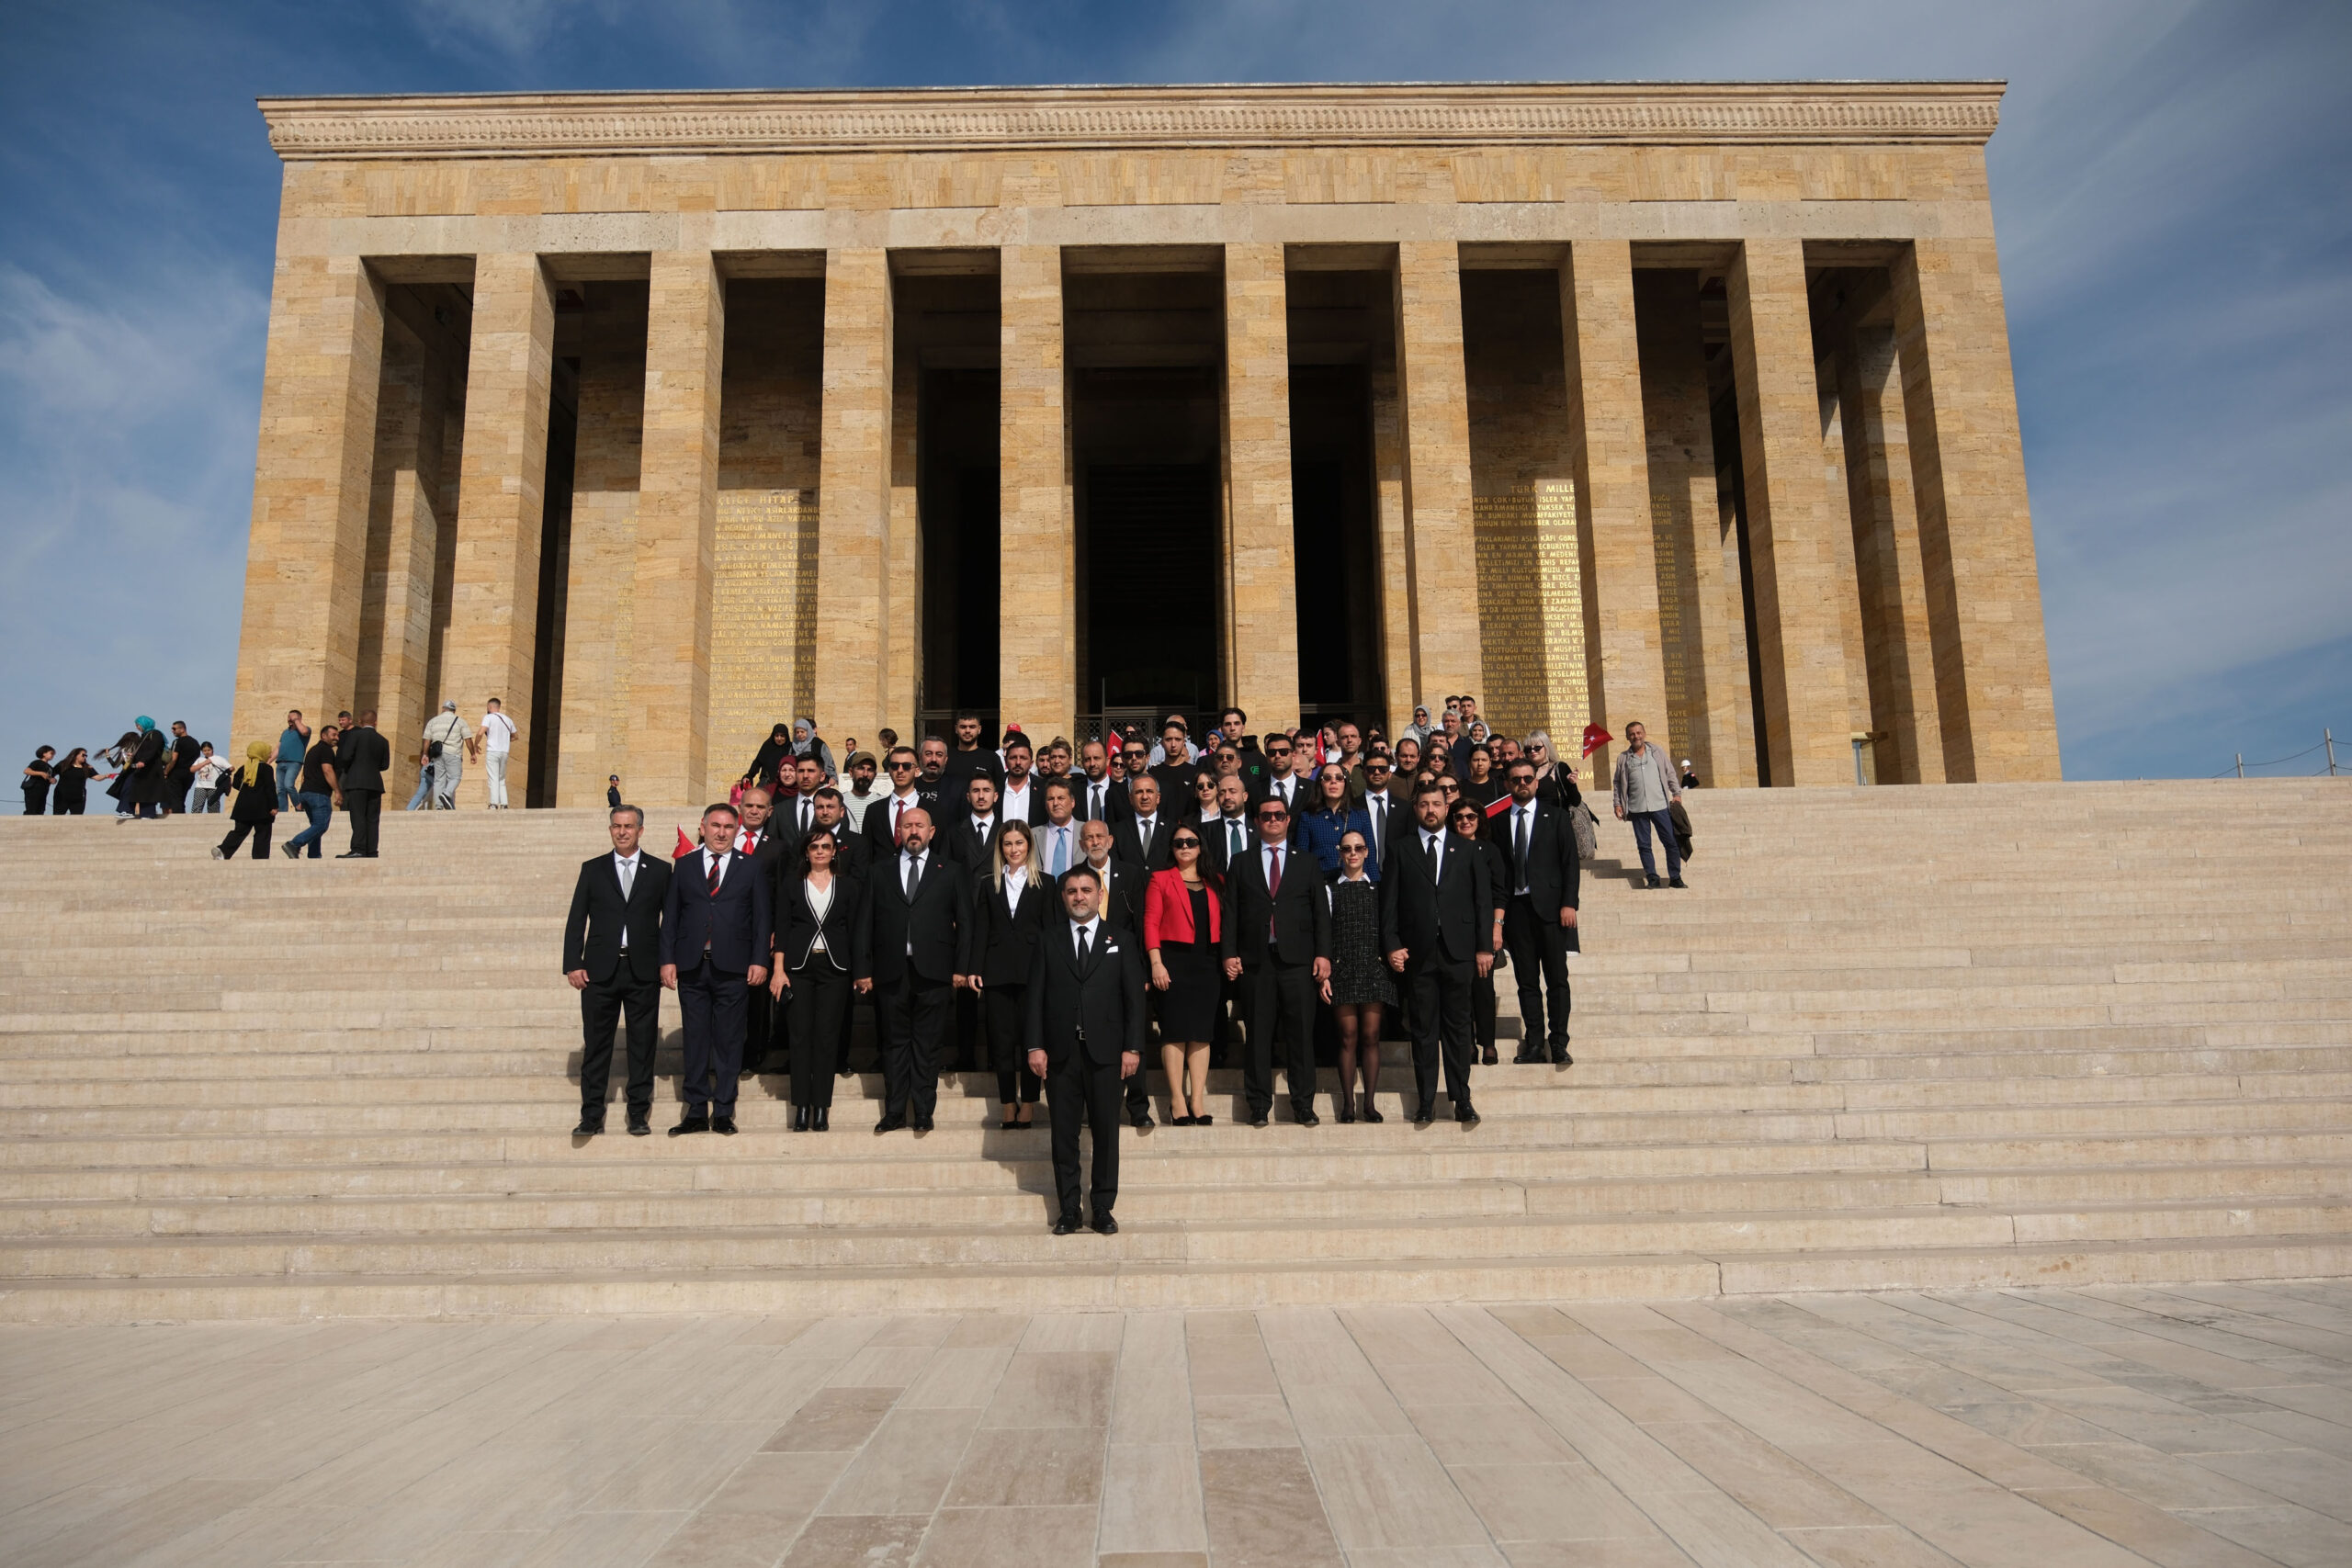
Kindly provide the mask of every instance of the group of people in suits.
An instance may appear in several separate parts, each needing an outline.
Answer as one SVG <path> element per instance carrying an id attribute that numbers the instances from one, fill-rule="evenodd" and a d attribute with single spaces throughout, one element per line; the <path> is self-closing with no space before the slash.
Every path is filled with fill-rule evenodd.
<path id="1" fill-rule="evenodd" d="M 765 784 L 703 812 L 699 843 L 669 865 L 641 850 L 642 812 L 625 805 L 611 812 L 612 851 L 583 864 L 566 930 L 564 972 L 583 998 L 582 1137 L 602 1132 L 616 1021 L 627 1019 L 628 1131 L 649 1133 L 661 988 L 677 989 L 684 1019 L 683 1116 L 671 1134 L 734 1133 L 738 1080 L 781 1035 L 788 1052 L 794 1130 L 828 1131 L 833 1077 L 845 1072 L 852 998 L 872 1002 L 886 1101 L 876 1132 L 930 1131 L 953 1038 L 967 1026 L 997 1077 L 1004 1130 L 1029 1126 L 1041 1096 L 1049 1111 L 1061 1233 L 1080 1225 L 1080 1128 L 1094 1134 L 1086 1206 L 1097 1230 L 1114 1230 L 1119 1123 L 1153 1127 L 1141 1059 L 1156 1021 L 1172 1124 L 1207 1125 L 1206 1069 L 1219 1048 L 1239 1057 L 1246 1120 L 1269 1124 L 1281 1073 L 1294 1122 L 1316 1126 L 1317 1026 L 1337 1021 L 1340 1080 L 1332 1100 L 1340 1121 L 1382 1121 L 1375 1100 L 1384 1011 L 1401 1009 L 1412 1044 L 1416 1124 L 1434 1120 L 1441 1086 L 1457 1122 L 1477 1123 L 1471 1088 L 1482 997 L 1490 1041 L 1495 957 L 1509 953 L 1527 1024 L 1519 1059 L 1569 1063 L 1566 953 L 1574 946 L 1580 864 L 1556 770 L 1521 754 L 1506 764 L 1490 804 L 1423 770 L 1393 783 L 1393 757 L 1299 759 L 1309 742 L 1277 731 L 1257 746 L 1195 752 L 1175 726 L 1147 764 L 1089 741 L 1048 776 L 1018 730 L 991 750 L 967 715 L 953 746 L 893 747 L 884 761 L 889 785 L 850 824 L 842 792 L 811 762 L 781 806 Z"/>

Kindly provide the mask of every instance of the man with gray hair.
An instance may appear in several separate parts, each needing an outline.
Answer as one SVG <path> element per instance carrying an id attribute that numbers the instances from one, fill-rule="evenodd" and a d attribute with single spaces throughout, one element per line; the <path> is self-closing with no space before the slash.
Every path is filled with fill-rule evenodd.
<path id="1" fill-rule="evenodd" d="M 619 806 L 607 813 L 612 852 L 590 858 L 581 868 L 565 928 L 563 967 L 567 981 L 581 996 L 584 1041 L 581 1074 L 582 1113 L 574 1136 L 594 1136 L 605 1130 L 605 1097 L 616 1026 L 626 1015 L 628 1048 L 626 1098 L 628 1134 L 649 1135 L 661 998 L 660 933 L 672 864 L 639 848 L 644 815 L 638 807 Z"/>
<path id="2" fill-rule="evenodd" d="M 420 764 L 433 770 L 432 809 L 455 809 L 455 795 L 462 774 L 464 756 L 473 733 L 469 725 L 459 716 L 455 700 L 445 700 L 438 714 L 424 727 Z"/>

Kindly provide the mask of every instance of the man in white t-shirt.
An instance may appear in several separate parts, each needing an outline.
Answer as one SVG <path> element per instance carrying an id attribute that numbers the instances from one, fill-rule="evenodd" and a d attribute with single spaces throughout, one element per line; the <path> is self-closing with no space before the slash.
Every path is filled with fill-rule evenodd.
<path id="1" fill-rule="evenodd" d="M 424 726 L 419 760 L 421 768 L 430 768 L 433 785 L 431 809 L 455 809 L 455 796 L 461 778 L 466 753 L 472 749 L 472 732 L 453 700 L 445 700 L 440 712 Z"/>
<path id="2" fill-rule="evenodd" d="M 479 748 L 485 761 L 490 809 L 507 809 L 509 805 L 506 789 L 506 769 L 517 727 L 503 713 L 500 698 L 492 697 L 487 700 L 485 717 L 479 732 Z"/>

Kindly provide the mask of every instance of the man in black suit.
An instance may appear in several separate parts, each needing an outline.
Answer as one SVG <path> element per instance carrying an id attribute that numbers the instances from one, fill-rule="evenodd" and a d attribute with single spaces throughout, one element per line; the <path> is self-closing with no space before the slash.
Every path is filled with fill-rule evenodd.
<path id="1" fill-rule="evenodd" d="M 1258 840 L 1249 814 L 1252 804 L 1246 781 L 1237 773 L 1219 778 L 1217 787 L 1218 816 L 1196 824 L 1203 842 L 1203 865 L 1222 878 L 1233 859 L 1246 855 Z"/>
<path id="2" fill-rule="evenodd" d="M 1100 880 L 1092 867 L 1082 865 L 1065 874 L 1060 888 L 1069 923 L 1055 922 L 1038 943 L 1029 975 L 1025 1037 L 1030 1071 L 1045 1080 L 1051 1119 L 1052 1155 L 1059 1207 L 1054 1235 L 1068 1235 L 1080 1228 L 1079 1134 L 1083 1122 L 1093 1138 L 1090 1200 L 1092 1229 L 1107 1236 L 1118 1229 L 1113 1212 L 1117 1194 L 1119 1117 L 1123 1083 L 1138 1078 L 1146 1032 L 1144 965 L 1140 940 L 1133 931 L 1109 923 L 1099 912 Z"/>
<path id="3" fill-rule="evenodd" d="M 1391 967 L 1402 976 L 1410 998 L 1418 1107 L 1411 1120 L 1424 1125 L 1433 1119 L 1442 1033 L 1443 1077 L 1457 1122 L 1473 1126 L 1480 1120 L 1469 1098 L 1469 1073 L 1473 1042 L 1471 1005 L 1475 979 L 1491 974 L 1492 919 L 1495 901 L 1485 858 L 1473 842 L 1454 835 L 1446 824 L 1446 794 L 1435 784 L 1422 786 L 1415 797 L 1416 828 L 1399 834 L 1381 878 L 1383 945 Z"/>
<path id="4" fill-rule="evenodd" d="M 1308 783 L 1295 768 L 1296 750 L 1291 737 L 1278 732 L 1267 732 L 1263 739 L 1264 753 L 1268 764 L 1255 792 L 1256 798 L 1281 797 L 1295 822 L 1308 804 Z"/>
<path id="5" fill-rule="evenodd" d="M 1114 856 L 1112 826 L 1106 820 L 1082 824 L 1079 831 L 1083 863 L 1095 872 L 1102 890 L 1096 908 L 1108 924 L 1141 935 L 1148 873 Z M 1139 1132 L 1148 1132 L 1156 1125 L 1151 1114 L 1145 1073 L 1139 1071 L 1125 1080 L 1125 1109 L 1129 1122 Z"/>
<path id="6" fill-rule="evenodd" d="M 812 829 L 808 837 L 830 836 L 836 845 L 835 871 L 841 874 L 865 877 L 872 857 L 869 847 L 859 833 L 852 830 L 847 824 L 845 801 L 837 784 L 820 784 L 812 795 Z M 796 845 L 796 852 L 805 858 L 806 838 Z"/>
<path id="7" fill-rule="evenodd" d="M 672 1136 L 707 1132 L 732 1134 L 750 991 L 765 986 L 772 941 L 770 886 L 733 847 L 741 824 L 736 808 L 720 802 L 707 807 L 700 823 L 703 847 L 676 861 L 666 894 L 660 938 L 662 984 L 680 992 L 684 1043 L 683 1118 L 670 1132 Z"/>
<path id="8" fill-rule="evenodd" d="M 1486 836 L 1502 853 L 1513 885 L 1504 891 L 1504 942 L 1516 980 L 1523 1032 L 1514 1062 L 1528 1065 L 1548 1059 L 1556 1066 L 1571 1065 L 1568 1027 L 1572 998 L 1565 955 L 1576 945 L 1580 863 L 1569 815 L 1540 798 L 1538 763 L 1525 757 L 1513 760 L 1507 772 L 1511 804 L 1487 820 Z M 1544 992 L 1549 991 L 1548 1020 Z"/>
<path id="9" fill-rule="evenodd" d="M 660 929 L 673 868 L 658 857 L 639 851 L 644 813 L 626 805 L 607 813 L 613 850 L 582 863 L 564 931 L 565 977 L 581 995 L 584 1042 L 581 1075 L 582 1111 L 574 1136 L 594 1136 L 604 1132 L 606 1093 L 616 1022 L 627 1017 L 627 1127 L 631 1136 L 649 1134 L 662 988 Z"/>
<path id="10" fill-rule="evenodd" d="M 1162 807 L 1159 784 L 1148 773 L 1131 781 L 1131 812 L 1123 819 L 1114 820 L 1115 856 L 1149 873 L 1173 865 L 1171 841 L 1175 824 Z"/>
<path id="11" fill-rule="evenodd" d="M 733 846 L 769 889 L 770 910 L 775 909 L 775 892 L 780 868 L 793 861 L 797 850 L 786 833 L 779 831 L 772 814 L 773 795 L 764 785 L 746 788 L 740 798 L 740 828 Z M 786 1042 L 781 1038 L 786 1010 L 773 1003 L 765 987 L 752 987 L 749 995 L 741 1073 L 759 1074 L 771 1053 L 784 1053 Z"/>
<path id="12" fill-rule="evenodd" d="M 965 958 L 965 920 L 971 883 L 963 867 L 937 850 L 929 814 L 910 811 L 901 820 L 901 850 L 893 859 L 876 863 L 869 879 L 869 918 L 861 929 L 853 961 L 854 987 L 862 993 L 879 987 L 886 1109 L 876 1127 L 878 1134 L 910 1126 L 919 1133 L 932 1130 L 936 1102 L 938 1061 Z"/>
<path id="13" fill-rule="evenodd" d="M 1004 774 L 999 788 L 998 802 L 1001 818 L 1035 826 L 1046 820 L 1043 783 L 1032 771 L 1035 753 L 1031 742 L 1016 732 L 1006 740 L 1002 749 Z"/>
<path id="14" fill-rule="evenodd" d="M 375 728 L 375 710 L 367 710 L 341 735 L 335 762 L 340 787 L 351 822 L 351 847 L 338 858 L 376 858 L 386 770 L 391 765 L 389 743 Z"/>
<path id="15" fill-rule="evenodd" d="M 861 836 L 878 852 L 896 851 L 898 818 L 906 811 L 916 809 L 933 810 L 933 803 L 923 797 L 920 788 L 921 765 L 914 749 L 902 746 L 891 748 L 885 760 L 890 784 L 890 793 L 867 807 L 861 827 Z"/>
<path id="16" fill-rule="evenodd" d="M 1080 777 L 1071 780 L 1077 791 L 1077 817 L 1080 821 L 1113 820 L 1127 812 L 1128 801 L 1123 775 L 1112 773 L 1108 750 L 1103 741 L 1089 740 L 1081 746 L 1080 753 Z"/>
<path id="17" fill-rule="evenodd" d="M 1278 800 L 1268 799 L 1254 807 L 1259 845 L 1231 866 L 1226 878 L 1222 950 L 1227 978 L 1236 982 L 1248 1038 L 1243 1080 L 1251 1122 L 1266 1126 L 1272 1105 L 1274 1038 L 1278 1023 L 1284 1039 L 1284 1061 L 1295 1120 L 1306 1126 L 1319 1123 L 1313 1107 L 1315 1078 L 1312 998 L 1330 976 L 1330 921 L 1323 874 L 1312 854 L 1296 854 L 1289 845 L 1290 816 Z"/>
<path id="18" fill-rule="evenodd" d="M 944 827 L 944 847 L 948 857 L 976 874 L 988 869 L 994 842 L 1003 818 L 998 808 L 997 786 L 994 778 L 983 773 L 971 775 L 965 789 L 967 809 L 947 821 Z"/>

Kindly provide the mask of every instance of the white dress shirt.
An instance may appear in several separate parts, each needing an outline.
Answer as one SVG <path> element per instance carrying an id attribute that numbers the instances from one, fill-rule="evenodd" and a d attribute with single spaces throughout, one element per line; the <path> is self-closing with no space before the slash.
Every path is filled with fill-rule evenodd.
<path id="1" fill-rule="evenodd" d="M 1050 822 L 1036 829 L 1039 851 L 1046 874 L 1053 874 L 1071 869 L 1082 857 L 1078 846 L 1077 823 L 1057 825 Z"/>
<path id="2" fill-rule="evenodd" d="M 1085 780 L 1086 798 L 1088 802 L 1085 817 L 1090 820 L 1107 819 L 1108 794 L 1110 781 L 1106 778 L 1100 780 Z"/>
<path id="3" fill-rule="evenodd" d="M 1016 785 L 1008 781 L 1001 793 L 999 806 L 1000 812 L 1008 819 L 1027 822 L 1030 813 L 1031 782 L 1027 781 Z"/>
<path id="4" fill-rule="evenodd" d="M 1073 924 L 1073 956 L 1081 951 L 1080 943 L 1082 939 L 1085 945 L 1084 950 L 1099 955 L 1101 949 L 1099 943 L 1101 922 L 1099 916 L 1086 921 Z"/>
<path id="5" fill-rule="evenodd" d="M 1513 889 L 1514 895 L 1525 895 L 1529 892 L 1526 877 L 1527 851 L 1532 851 L 1532 828 L 1536 802 L 1514 803 L 1510 808 L 1510 852 L 1516 863 L 1512 869 L 1517 885 Z"/>
<path id="6" fill-rule="evenodd" d="M 1009 912 L 1017 910 L 1020 898 L 1028 880 L 1026 867 L 1008 866 L 1004 869 L 1003 890 Z"/>
<path id="7" fill-rule="evenodd" d="M 635 854 L 625 856 L 615 851 L 613 858 L 626 905 L 633 895 L 634 881 L 641 863 L 639 856 Z M 628 925 L 624 917 L 620 936 L 619 952 L 626 956 L 630 947 Z"/>

